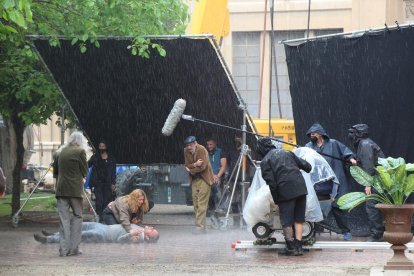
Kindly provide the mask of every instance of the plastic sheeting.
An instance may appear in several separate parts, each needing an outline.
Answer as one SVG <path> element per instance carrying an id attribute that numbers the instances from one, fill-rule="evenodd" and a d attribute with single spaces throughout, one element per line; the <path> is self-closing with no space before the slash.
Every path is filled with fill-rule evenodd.
<path id="1" fill-rule="evenodd" d="M 334 172 L 325 159 L 313 149 L 305 147 L 294 149 L 294 153 L 299 157 L 304 159 L 312 165 L 312 171 L 305 177 L 309 177 L 313 185 L 327 181 L 332 180 L 334 183 L 334 187 L 330 198 L 335 198 L 337 194 L 339 183 L 339 181 Z M 322 211 L 325 218 L 327 217 L 331 209 L 331 201 L 328 200 L 319 202 Z"/>
<path id="2" fill-rule="evenodd" d="M 309 162 L 312 166 L 312 170 L 309 174 L 301 171 L 306 183 L 308 191 L 305 217 L 306 221 L 313 222 L 323 221 L 323 216 L 322 211 L 313 186 L 317 183 L 325 181 L 332 178 L 334 182 L 339 183 L 334 173 L 325 159 L 313 150 L 309 148 L 299 148 L 293 151 L 298 156 Z M 262 177 L 260 167 L 258 167 L 254 176 L 252 183 L 243 211 L 243 217 L 249 229 L 259 222 L 270 224 L 272 224 L 272 213 L 276 207 L 275 203 L 274 203 L 268 186 Z"/>
<path id="3" fill-rule="evenodd" d="M 335 198 L 337 190 L 339 183 L 339 181 L 334 172 L 325 159 L 313 149 L 305 147 L 294 149 L 294 153 L 299 157 L 305 160 L 311 164 L 313 170 L 309 173 L 313 185 L 327 181 L 332 180 L 335 184 L 335 189 L 331 195 L 331 198 Z"/>

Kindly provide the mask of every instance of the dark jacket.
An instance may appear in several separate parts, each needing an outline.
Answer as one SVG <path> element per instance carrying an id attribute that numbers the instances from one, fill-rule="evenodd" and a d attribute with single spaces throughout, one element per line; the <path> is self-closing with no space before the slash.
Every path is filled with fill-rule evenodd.
<path id="1" fill-rule="evenodd" d="M 316 123 L 311 126 L 311 127 L 306 133 L 309 138 L 312 132 L 316 132 L 322 135 L 324 139 L 324 144 L 320 147 L 315 143 L 309 141 L 305 146 L 313 149 L 322 155 L 331 167 L 338 179 L 340 184 L 338 192 L 338 196 L 341 196 L 349 192 L 348 181 L 345 172 L 345 160 L 349 160 L 354 157 L 353 152 L 346 146 L 342 143 L 334 139 L 331 139 L 327 133 L 320 124 Z M 323 153 L 339 158 L 344 160 L 344 161 L 334 159 L 330 157 L 323 155 Z"/>
<path id="2" fill-rule="evenodd" d="M 107 190 L 112 193 L 111 186 L 116 184 L 116 161 L 112 156 L 108 154 L 108 159 L 105 160 L 101 158 L 100 153 L 96 153 L 88 160 L 88 167 L 93 166 L 90 179 L 89 186 L 92 188 L 99 188 Z"/>
<path id="3" fill-rule="evenodd" d="M 371 175 L 375 175 L 376 171 L 375 168 L 378 164 L 378 157 L 384 158 L 385 156 L 380 147 L 372 140 L 368 136 L 368 125 L 364 124 L 358 124 L 353 126 L 350 130 L 353 130 L 352 140 L 355 148 L 357 152 L 356 153 L 358 164 L 362 169 Z"/>
<path id="4" fill-rule="evenodd" d="M 273 149 L 268 152 L 261 162 L 261 170 L 263 178 L 269 186 L 274 202 L 276 203 L 296 198 L 303 195 L 307 195 L 307 189 L 305 181 L 299 169 L 301 169 L 309 173 L 312 168 L 308 162 L 298 157 L 291 151 Z"/>
<path id="5" fill-rule="evenodd" d="M 57 180 L 56 197 L 70 197 L 83 198 L 83 178 L 86 177 L 88 170 L 86 157 L 86 153 L 84 149 L 78 146 L 68 144 L 70 145 L 65 146 L 58 155 L 58 164 L 59 172 Z"/>
<path id="6" fill-rule="evenodd" d="M 357 161 L 359 166 L 365 171 L 371 175 L 374 175 L 376 172 L 375 168 L 378 164 L 378 159 L 379 157 L 384 158 L 385 156 L 381 149 L 374 141 L 369 138 L 363 138 L 359 141 L 357 149 Z"/>

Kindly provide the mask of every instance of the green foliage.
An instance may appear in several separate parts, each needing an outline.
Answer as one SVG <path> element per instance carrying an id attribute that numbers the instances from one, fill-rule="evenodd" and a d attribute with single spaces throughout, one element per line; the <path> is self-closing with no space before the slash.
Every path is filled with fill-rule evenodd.
<path id="1" fill-rule="evenodd" d="M 3 116 L 9 117 L 16 113 L 26 125 L 46 123 L 47 120 L 62 103 L 62 96 L 57 92 L 56 88 L 50 81 L 49 75 L 41 67 L 38 59 L 29 46 L 20 47 L 16 47 L 8 41 L 4 41 L 2 45 L 6 46 L 1 50 L 0 81 L 0 112 Z"/>
<path id="2" fill-rule="evenodd" d="M 57 201 L 55 197 L 52 197 L 48 199 L 46 203 L 46 209 L 50 211 L 56 211 L 57 209 Z"/>
<path id="3" fill-rule="evenodd" d="M 340 207 L 342 209 L 347 209 L 351 210 L 356 207 L 362 203 L 366 200 L 366 197 L 365 193 L 361 192 L 352 192 L 352 193 L 345 194 L 347 195 L 339 198 L 337 203 Z"/>
<path id="4" fill-rule="evenodd" d="M 372 199 L 384 204 L 392 204 L 399 205 L 404 204 L 408 197 L 414 190 L 414 174 L 407 175 L 408 172 L 413 171 L 413 164 L 406 164 L 404 158 L 379 158 L 379 166 L 376 167 L 377 175 L 371 176 L 362 169 L 360 167 L 354 166 L 350 168 L 351 174 L 358 183 L 364 186 L 371 186 L 376 190 L 376 194 L 367 195 L 361 192 L 354 192 L 346 194 L 338 199 L 338 204 L 341 209 L 347 209 L 351 210 L 367 200 Z"/>
<path id="5" fill-rule="evenodd" d="M 131 36 L 135 37 L 130 47 L 132 55 L 150 58 L 151 49 L 155 49 L 161 56 L 165 56 L 166 52 L 161 45 L 152 43 L 149 39 L 144 39 L 139 36 L 150 34 L 179 34 L 184 33 L 188 17 L 188 9 L 184 1 L 176 0 L 130 1 L 118 0 L 58 0 L 42 1 L 20 0 L 0 0 L 0 52 L 0 114 L 6 117 L 16 113 L 26 124 L 35 124 L 44 123 L 55 112 L 60 112 L 63 101 L 56 88 L 40 64 L 38 59 L 31 49 L 29 40 L 26 35 L 31 34 L 46 35 L 50 37 L 49 42 L 52 46 L 59 46 L 59 35 L 71 39 L 71 43 L 83 53 L 87 51 L 87 47 L 99 47 L 98 36 Z"/>
<path id="6" fill-rule="evenodd" d="M 57 204 L 55 196 L 49 193 L 38 192 L 40 193 L 35 193 L 27 203 L 23 210 L 23 214 L 26 211 L 33 211 L 46 212 L 55 211 Z M 11 201 L 12 195 L 7 195 L 0 199 L 0 217 L 10 215 L 11 211 Z M 29 195 L 29 193 L 22 193 L 22 200 L 25 200 Z"/>
<path id="7" fill-rule="evenodd" d="M 188 9 L 183 0 L 142 0 L 136 1 L 114 0 L 0 0 L 0 114 L 12 122 L 18 139 L 16 169 L 20 169 L 23 156 L 23 130 L 25 125 L 45 123 L 54 113 L 60 113 L 64 104 L 63 98 L 31 47 L 30 35 L 44 35 L 48 37 L 50 45 L 59 47 L 59 38 L 63 37 L 71 41 L 72 45 L 79 48 L 80 53 L 85 53 L 89 47 L 99 47 L 98 36 L 131 36 L 131 54 L 149 59 L 153 49 L 162 56 L 167 55 L 162 46 L 140 37 L 144 35 L 171 34 L 180 34 L 184 33 L 188 17 Z M 20 203 L 19 199 L 20 195 L 17 188 L 20 183 L 20 177 L 16 176 L 13 180 L 13 212 L 17 211 Z M 65 118 L 74 118 L 73 114 L 65 112 Z"/>

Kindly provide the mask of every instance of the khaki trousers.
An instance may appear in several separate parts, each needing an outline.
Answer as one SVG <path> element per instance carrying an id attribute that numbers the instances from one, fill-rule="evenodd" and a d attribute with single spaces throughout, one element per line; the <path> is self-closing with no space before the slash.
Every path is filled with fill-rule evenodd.
<path id="1" fill-rule="evenodd" d="M 196 220 L 195 221 L 196 226 L 205 229 L 206 227 L 206 213 L 208 208 L 208 204 L 211 190 L 211 186 L 206 183 L 202 178 L 198 178 L 200 179 L 193 180 L 191 185 L 192 191 L 192 196 L 195 215 Z"/>

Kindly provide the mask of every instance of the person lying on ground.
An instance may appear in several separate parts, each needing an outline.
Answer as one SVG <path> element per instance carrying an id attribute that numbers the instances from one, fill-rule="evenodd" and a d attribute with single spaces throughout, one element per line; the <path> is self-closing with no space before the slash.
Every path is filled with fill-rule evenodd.
<path id="1" fill-rule="evenodd" d="M 149 226 L 141 227 L 131 223 L 131 229 L 128 233 L 121 224 L 107 225 L 95 222 L 83 222 L 82 229 L 81 242 L 88 243 L 94 242 L 99 243 L 117 243 L 152 242 L 157 242 L 159 238 L 159 234 L 157 230 Z M 54 233 L 50 233 L 42 229 L 42 234 L 34 234 L 34 239 L 39 242 L 44 243 L 59 243 L 60 239 L 59 232 Z"/>

